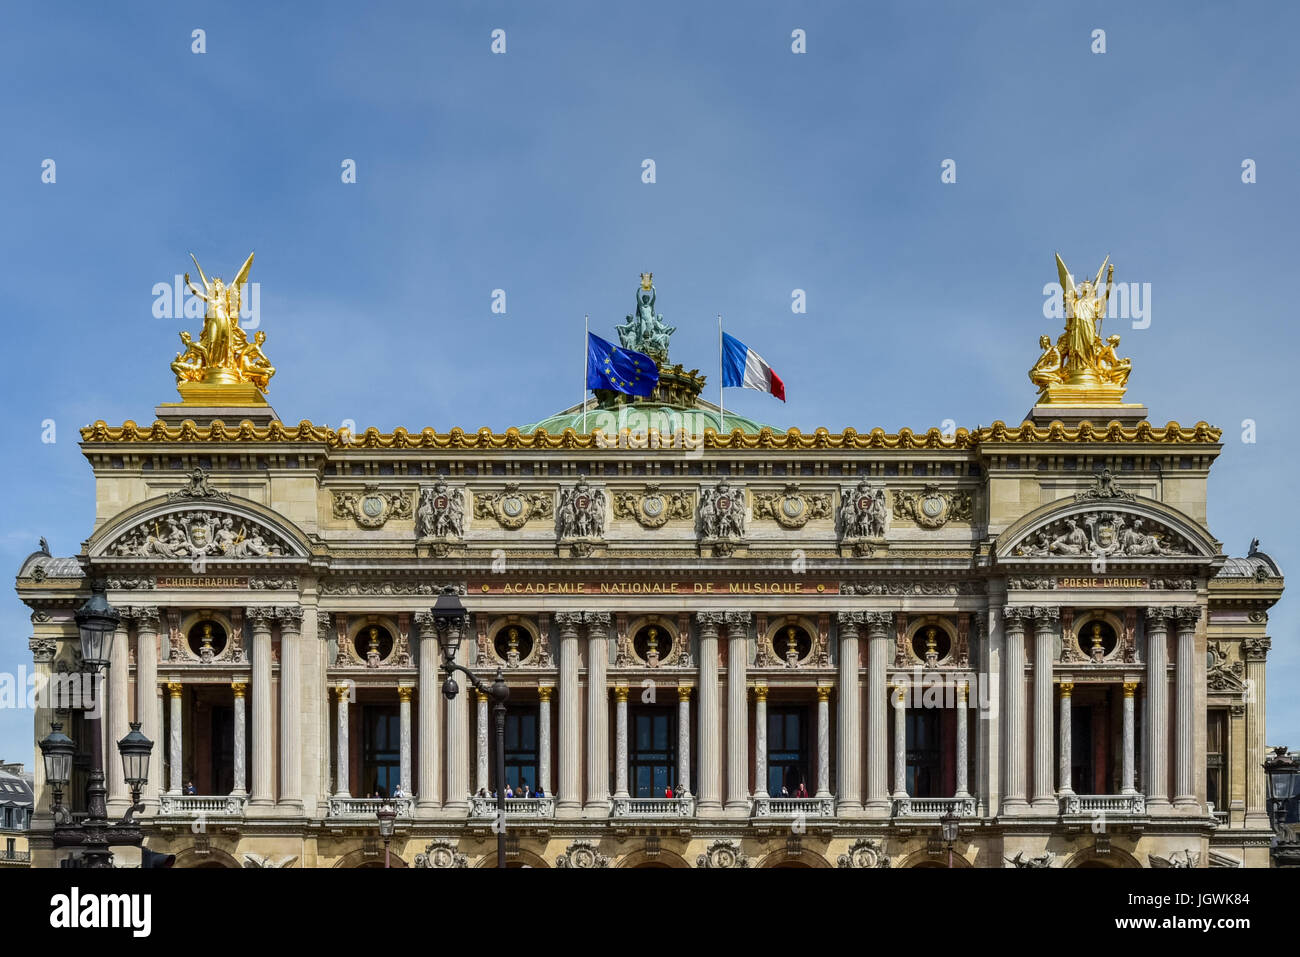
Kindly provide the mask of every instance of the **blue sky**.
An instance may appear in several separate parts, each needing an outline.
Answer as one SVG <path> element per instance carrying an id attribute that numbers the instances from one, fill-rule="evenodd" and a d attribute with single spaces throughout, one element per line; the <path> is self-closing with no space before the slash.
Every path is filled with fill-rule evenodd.
<path id="1" fill-rule="evenodd" d="M 780 426 L 871 429 L 1019 421 L 1034 399 L 1026 377 L 1040 333 L 1059 331 L 1041 312 L 1057 249 L 1080 275 L 1111 254 L 1118 280 L 1152 284 L 1150 327 L 1111 322 L 1134 366 L 1128 398 L 1149 404 L 1153 422 L 1206 420 L 1226 430 L 1210 488 L 1210 526 L 1230 554 L 1244 554 L 1252 535 L 1286 570 L 1300 568 L 1300 524 L 1289 481 L 1297 462 L 1297 327 L 1287 319 L 1297 245 L 1297 8 L 1283 3 L 688 3 L 326 3 L 299 5 L 136 2 L 74 12 L 69 4 L 10 3 L 0 41 L 0 233 L 8 316 L 6 460 L 0 479 L 0 565 L 14 570 L 44 534 L 57 554 L 74 554 L 92 526 L 94 486 L 75 429 L 94 419 L 152 421 L 154 405 L 176 398 L 169 366 L 185 321 L 154 318 L 152 287 L 186 269 L 191 249 L 210 274 L 230 275 L 253 249 L 267 353 L 279 369 L 269 397 L 285 421 L 503 429 L 534 420 L 578 401 L 583 313 L 603 336 L 631 310 L 638 272 L 653 271 L 677 360 L 708 372 L 716 366 L 716 313 L 785 379 L 789 403 L 731 389 L 727 406 Z M 1300 746 L 1296 599 L 1286 598 L 1271 615 L 1268 740 Z M 0 671 L 30 664 L 28 613 L 15 597 L 0 598 Z M 0 710 L 0 757 L 30 761 L 30 712 Z M 793 289 L 806 290 L 807 314 L 790 312 Z M 491 31 L 506 30 L 506 54 L 491 54 Z M 793 29 L 806 30 L 807 54 L 791 53 Z M 491 313 L 492 290 L 506 290 L 506 315 Z M 192 30 L 206 30 L 206 54 L 191 53 Z M 357 183 L 341 183 L 343 160 L 356 160 Z M 956 161 L 957 182 L 940 183 L 943 160 Z M 44 159 L 56 160 L 56 183 L 40 182 Z M 1095 28 L 1106 30 L 1106 53 L 1090 52 Z M 1245 158 L 1257 163 L 1257 183 L 1240 181 Z M 57 442 L 41 443 L 43 420 L 55 420 Z M 640 181 L 645 158 L 656 161 L 656 183 Z M 1256 422 L 1257 441 L 1242 442 L 1242 420 Z"/>

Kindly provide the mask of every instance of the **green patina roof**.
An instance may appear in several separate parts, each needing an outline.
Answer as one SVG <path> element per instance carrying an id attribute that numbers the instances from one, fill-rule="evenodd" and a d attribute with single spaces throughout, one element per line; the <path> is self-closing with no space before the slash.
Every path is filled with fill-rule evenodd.
<path id="1" fill-rule="evenodd" d="M 586 433 L 599 429 L 608 434 L 616 434 L 624 429 L 640 434 L 654 428 L 661 434 L 674 434 L 683 427 L 689 435 L 700 435 L 707 429 L 724 432 L 717 406 L 698 400 L 699 404 L 692 408 L 659 403 L 638 403 L 609 408 L 599 408 L 593 399 L 586 404 Z M 580 433 L 584 432 L 582 406 L 575 406 L 534 423 L 519 428 L 522 433 L 530 433 L 540 428 L 552 434 L 559 434 L 569 427 Z M 785 434 L 785 429 L 765 424 L 729 411 L 725 413 L 725 433 L 738 428 L 747 434 L 756 434 L 766 427 L 778 434 Z"/>

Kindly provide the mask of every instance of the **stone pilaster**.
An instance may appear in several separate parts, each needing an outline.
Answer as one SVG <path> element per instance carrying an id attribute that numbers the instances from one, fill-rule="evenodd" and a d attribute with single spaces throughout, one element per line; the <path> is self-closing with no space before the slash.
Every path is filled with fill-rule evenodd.
<path id="1" fill-rule="evenodd" d="M 1122 742 L 1121 793 L 1128 794 L 1136 793 L 1135 778 L 1135 695 L 1139 683 L 1135 681 L 1124 681 L 1123 687 Z"/>
<path id="2" fill-rule="evenodd" d="M 699 632 L 699 694 L 697 711 L 698 717 L 698 770 L 699 774 L 697 810 L 701 816 L 715 816 L 721 812 L 721 778 L 719 712 L 719 631 L 724 619 L 721 612 L 698 612 L 697 625 Z"/>
<path id="3" fill-rule="evenodd" d="M 1145 724 L 1146 736 L 1145 754 L 1148 777 L 1146 784 L 1146 804 L 1149 813 L 1159 813 L 1168 810 L 1168 696 L 1167 666 L 1168 662 L 1167 635 L 1169 619 L 1174 615 L 1171 607 L 1149 607 L 1147 611 L 1146 624 L 1147 668 Z"/>
<path id="4" fill-rule="evenodd" d="M 1072 701 L 1073 681 L 1064 678 L 1059 684 L 1059 723 L 1058 788 L 1060 795 L 1073 795 L 1072 780 Z M 1131 695 L 1126 699 L 1131 703 Z"/>
<path id="5" fill-rule="evenodd" d="M 159 609 L 155 605 L 134 608 L 137 633 L 136 715 L 141 724 L 141 732 L 156 744 L 150 763 L 148 781 L 141 801 L 150 809 L 156 808 L 160 791 L 163 765 L 158 703 L 158 633 L 160 621 Z"/>
<path id="6" fill-rule="evenodd" d="M 891 651 L 890 630 L 893 624 L 893 614 L 886 612 L 867 612 L 865 616 L 868 639 L 867 698 L 867 815 L 876 818 L 889 818 L 891 811 L 887 780 L 889 701 L 886 683 L 888 663 Z"/>
<path id="7" fill-rule="evenodd" d="M 432 816 L 441 805 L 441 755 L 439 717 L 441 697 L 438 675 L 440 655 L 434 616 L 429 612 L 420 612 L 414 616 L 417 632 L 418 696 L 417 728 L 420 748 L 418 762 L 416 815 L 423 817 Z"/>
<path id="8" fill-rule="evenodd" d="M 1249 828 L 1272 828 L 1266 801 L 1265 775 L 1262 769 L 1266 751 L 1265 732 L 1265 666 L 1267 655 L 1271 647 L 1271 637 L 1245 638 L 1240 645 L 1245 664 L 1246 710 L 1246 773 L 1247 777 L 1245 826 Z"/>
<path id="9" fill-rule="evenodd" d="M 556 805 L 557 817 L 577 817 L 582 807 L 580 752 L 580 714 L 578 633 L 581 623 L 581 613 L 562 613 L 554 616 L 559 632 L 559 780 Z"/>
<path id="10" fill-rule="evenodd" d="M 551 765 L 551 700 L 554 686 L 548 684 L 538 686 L 539 701 L 538 710 L 538 732 L 539 736 L 538 759 L 538 783 L 546 795 L 553 796 Z"/>
<path id="11" fill-rule="evenodd" d="M 303 805 L 301 781 L 302 773 L 302 724 L 306 717 L 302 709 L 301 673 L 302 667 L 301 608 L 296 606 L 276 607 L 281 632 L 280 653 L 280 803 L 299 813 Z"/>
<path id="12" fill-rule="evenodd" d="M 1003 691 L 1003 737 L 1002 741 L 1004 757 L 1003 792 L 1003 809 L 1009 813 L 1023 812 L 1027 806 L 1025 791 L 1026 730 L 1025 699 L 1025 636 L 1026 622 L 1031 618 L 1030 609 L 1009 606 L 1004 609 L 1005 633 Z"/>
<path id="13" fill-rule="evenodd" d="M 1050 606 L 1037 606 L 1033 609 L 1035 645 L 1034 675 L 1033 744 L 1034 759 L 1033 772 L 1032 806 L 1036 812 L 1055 814 L 1058 806 L 1053 787 L 1054 764 L 1053 759 L 1053 663 L 1056 656 L 1056 640 L 1060 617 L 1059 608 Z"/>
<path id="14" fill-rule="evenodd" d="M 746 817 L 749 812 L 749 795 L 748 782 L 749 766 L 747 692 L 746 684 L 750 615 L 744 612 L 726 612 L 726 623 L 728 638 L 728 667 L 727 790 L 726 809 L 729 814 Z"/>
<path id="15" fill-rule="evenodd" d="M 616 755 L 615 796 L 622 798 L 629 796 L 628 768 L 628 687 L 624 683 L 614 687 L 616 714 L 616 726 L 615 749 Z"/>
<path id="16" fill-rule="evenodd" d="M 1195 633 L 1202 609 L 1196 605 L 1176 607 L 1177 636 L 1176 661 L 1175 786 L 1174 806 L 1191 811 L 1200 807 L 1195 785 L 1194 746 L 1197 713 L 1195 703 L 1196 684 Z"/>
<path id="17" fill-rule="evenodd" d="M 233 762 L 233 773 L 234 781 L 232 791 L 233 795 L 241 796 L 247 793 L 246 721 L 247 683 L 242 681 L 232 681 L 234 749 Z"/>
<path id="18" fill-rule="evenodd" d="M 267 607 L 251 607 L 246 610 L 246 619 L 251 625 L 253 634 L 252 651 L 252 764 L 250 805 L 269 805 L 273 803 L 273 726 L 271 701 L 272 675 L 271 636 L 274 609 Z"/>
<path id="19" fill-rule="evenodd" d="M 862 811 L 862 714 L 859 681 L 860 635 L 865 619 L 865 612 L 840 612 L 837 620 L 839 677 L 837 701 L 838 758 L 837 765 L 837 810 L 839 814 L 852 815 Z"/>
<path id="20" fill-rule="evenodd" d="M 607 816 L 609 812 L 609 691 L 607 685 L 608 639 L 610 615 L 604 612 L 597 613 L 587 612 L 582 616 L 587 629 L 587 790 L 584 816 Z"/>

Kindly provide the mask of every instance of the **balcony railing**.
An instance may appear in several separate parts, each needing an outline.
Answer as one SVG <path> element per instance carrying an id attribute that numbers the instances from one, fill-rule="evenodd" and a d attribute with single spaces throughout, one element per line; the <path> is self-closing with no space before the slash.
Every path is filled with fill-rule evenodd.
<path id="1" fill-rule="evenodd" d="M 1145 795 L 1138 793 L 1115 795 L 1082 795 L 1072 794 L 1060 796 L 1060 813 L 1067 816 L 1104 814 L 1123 816 L 1141 816 L 1146 814 Z"/>
<path id="2" fill-rule="evenodd" d="M 695 813 L 695 798 L 689 794 L 683 797 L 663 798 L 625 798 L 617 797 L 612 799 L 611 816 L 616 818 L 639 819 L 668 819 L 693 817 Z"/>
<path id="3" fill-rule="evenodd" d="M 185 817 L 227 816 L 234 817 L 243 816 L 248 799 L 246 795 L 213 796 L 161 794 L 159 800 L 159 815 Z"/>
<path id="4" fill-rule="evenodd" d="M 0 850 L 0 863 L 30 863 L 31 857 L 29 851 L 14 851 Z"/>
<path id="5" fill-rule="evenodd" d="M 507 820 L 514 819 L 548 819 L 554 817 L 554 797 L 530 798 L 509 798 L 505 798 L 505 811 Z M 498 812 L 497 798 L 491 797 L 471 796 L 470 802 L 469 818 L 474 819 L 494 819 Z"/>
<path id="6" fill-rule="evenodd" d="M 959 817 L 974 817 L 976 813 L 976 802 L 973 796 L 961 797 L 933 798 L 914 797 L 898 798 L 893 800 L 893 814 L 898 817 L 923 818 L 941 818 L 951 813 Z"/>
<path id="7" fill-rule="evenodd" d="M 834 799 L 830 797 L 819 798 L 815 797 L 804 798 L 774 797 L 760 794 L 753 797 L 753 817 L 787 818 L 810 817 L 829 817 L 834 815 Z"/>
<path id="8" fill-rule="evenodd" d="M 408 798 L 393 799 L 377 798 L 357 798 L 344 796 L 329 798 L 328 809 L 328 818 L 362 818 L 374 820 L 377 811 L 386 806 L 392 807 L 399 817 L 409 817 L 411 813 L 412 799 Z"/>

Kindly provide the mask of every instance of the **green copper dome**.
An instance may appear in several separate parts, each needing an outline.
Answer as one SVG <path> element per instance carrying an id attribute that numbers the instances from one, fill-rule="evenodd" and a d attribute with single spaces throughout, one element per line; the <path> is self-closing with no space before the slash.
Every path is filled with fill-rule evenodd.
<path id="1" fill-rule="evenodd" d="M 649 402 L 623 405 L 613 408 L 600 408 L 591 400 L 587 403 L 585 434 L 598 429 L 611 436 L 626 429 L 634 433 L 644 433 L 653 427 L 662 435 L 672 435 L 682 428 L 690 435 L 702 435 L 706 429 L 728 433 L 738 428 L 746 434 L 757 434 L 765 427 L 780 435 L 787 430 L 755 421 L 742 415 L 726 412 L 724 429 L 717 406 L 699 400 L 694 408 Z M 520 428 L 526 434 L 544 428 L 549 434 L 559 434 L 570 427 L 580 434 L 584 433 L 583 412 L 581 407 L 576 406 Z"/>

